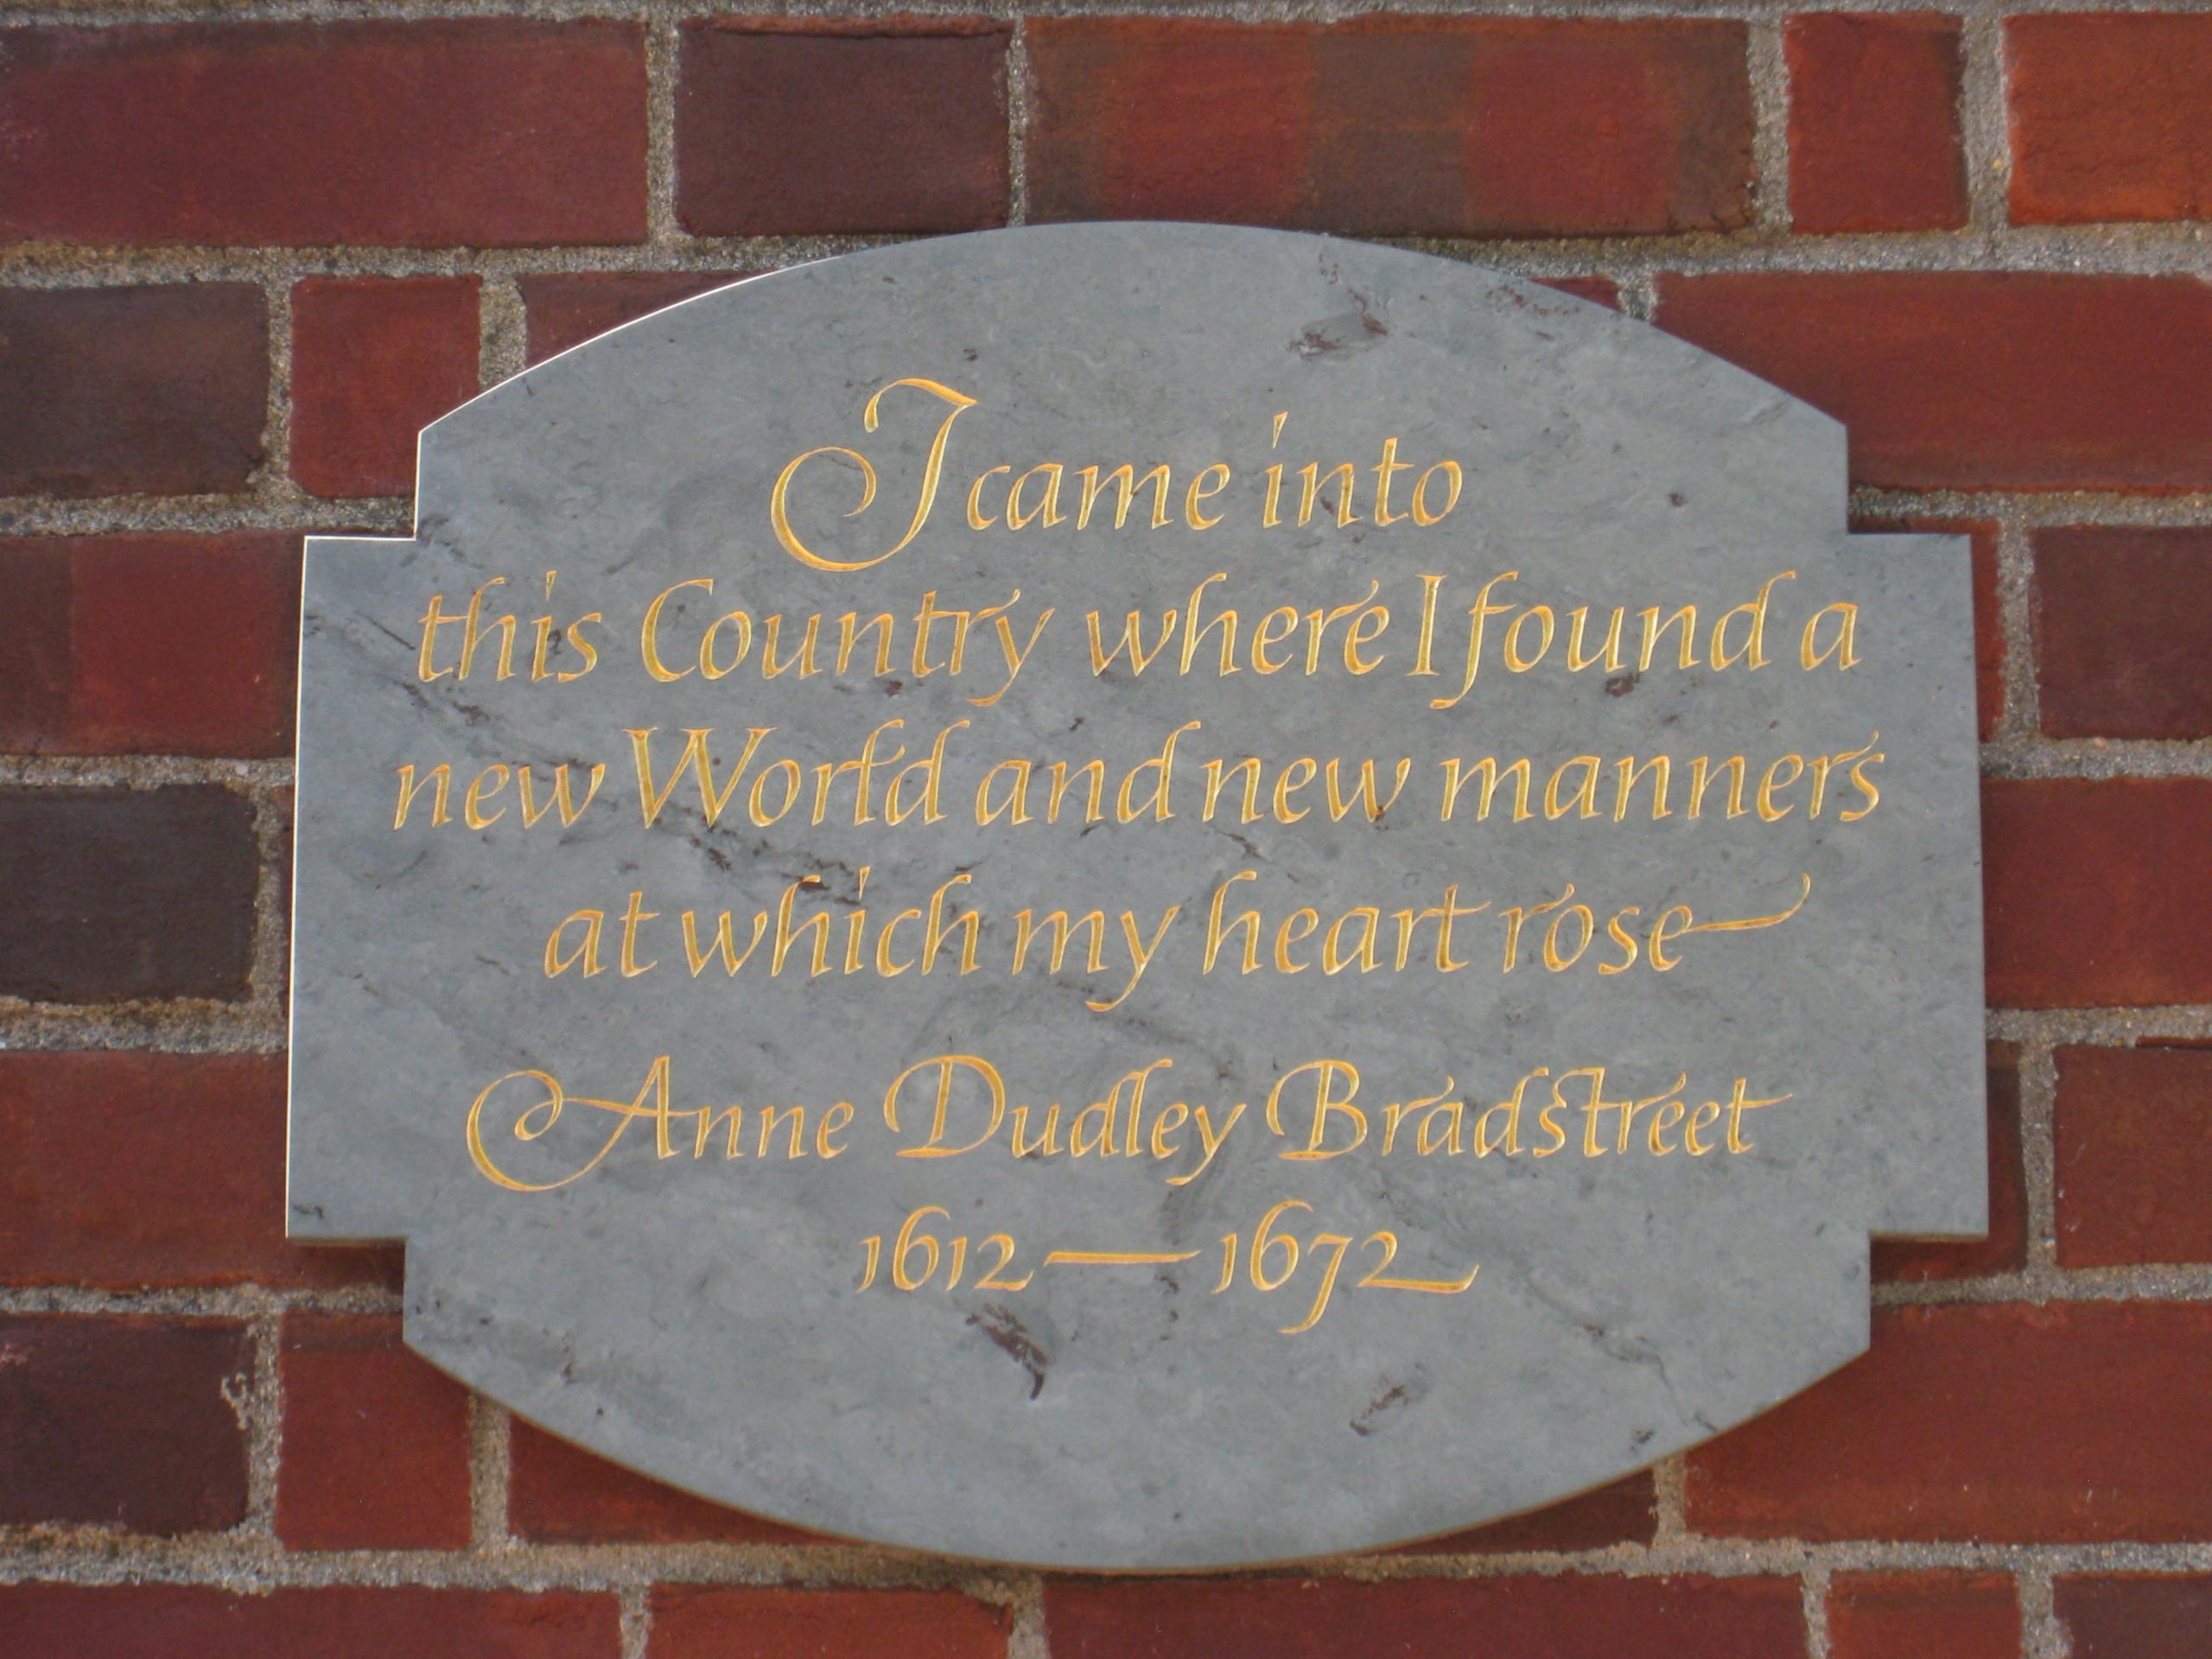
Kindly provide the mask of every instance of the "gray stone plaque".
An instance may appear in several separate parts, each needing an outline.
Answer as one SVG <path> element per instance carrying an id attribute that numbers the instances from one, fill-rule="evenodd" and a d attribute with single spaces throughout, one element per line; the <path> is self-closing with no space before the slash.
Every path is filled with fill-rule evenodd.
<path id="1" fill-rule="evenodd" d="M 907 244 L 759 277 L 624 327 L 498 387 L 423 433 L 415 537 L 309 542 L 302 648 L 289 1206 L 296 1238 L 407 1241 L 406 1337 L 431 1361 L 551 1431 L 683 1488 L 804 1527 L 925 1550 L 1065 1567 L 1198 1568 L 1387 1545 L 1532 1507 L 1611 1479 L 1758 1414 L 1865 1348 L 1869 1235 L 1974 1233 L 1985 1205 L 1976 785 L 1967 557 L 1959 539 L 1846 534 L 1845 433 L 1820 412 L 1654 328 L 1531 283 L 1421 254 L 1255 230 L 1106 224 Z"/>

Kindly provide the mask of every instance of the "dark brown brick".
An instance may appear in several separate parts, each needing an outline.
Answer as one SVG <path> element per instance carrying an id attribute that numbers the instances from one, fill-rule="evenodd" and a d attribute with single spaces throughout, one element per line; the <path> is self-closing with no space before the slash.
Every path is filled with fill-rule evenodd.
<path id="1" fill-rule="evenodd" d="M 2212 735 L 2212 530 L 2068 528 L 2037 531 L 2034 537 L 2034 596 L 2041 726 L 2051 736 L 2191 739 Z"/>
<path id="2" fill-rule="evenodd" d="M 1009 165 L 1003 65 L 1009 36 L 1003 24 L 936 19 L 836 27 L 731 19 L 686 26 L 677 99 L 677 207 L 685 227 L 696 233 L 732 235 L 951 232 L 1002 225 L 1007 210 Z"/>
<path id="3" fill-rule="evenodd" d="M 2069 1046 L 2056 1050 L 2056 1164 L 2057 1248 L 2060 1264 L 2073 1268 L 2212 1261 L 2212 1050 L 2179 1047 L 2123 1048 Z"/>
<path id="4" fill-rule="evenodd" d="M 298 537 L 264 532 L 208 537 L 168 534 L 0 540 L 0 582 L 10 602 L 0 610 L 0 747 L 17 752 L 86 754 L 143 753 L 231 756 L 285 755 L 290 753 L 298 636 L 300 550 Z"/>
<path id="5" fill-rule="evenodd" d="M 2054 1583 L 2056 1611 L 2069 1638 L 2072 1659 L 2202 1659 L 2212 1633 L 2212 1576 L 2158 1575 L 2145 1573 L 2091 1577 L 2061 1577 Z"/>
<path id="6" fill-rule="evenodd" d="M 2212 906 L 2212 780 L 2185 779 L 1986 780 L 1982 790 L 1987 996 L 1993 1006 L 2020 1007 L 2154 1006 L 2212 1001 L 2212 930 L 2202 925 Z"/>
<path id="7" fill-rule="evenodd" d="M 1796 394 L 1847 424 L 1853 481 L 1897 488 L 2199 490 L 2212 487 L 2212 410 L 2196 366 L 2212 357 L 2212 286 L 2191 276 L 2118 276 L 2009 272 L 1735 273 L 1661 278 L 1658 323 Z"/>
<path id="8" fill-rule="evenodd" d="M 2025 1543 L 2193 1540 L 2212 1535 L 2212 1416 L 2202 1410 L 2203 1380 L 2212 1364 L 2212 1306 L 2075 1302 L 2046 1306 L 1970 1305 L 1875 1308 L 1871 1353 L 1758 1418 L 1689 1453 L 1688 1521 L 1695 1532 L 1765 1538 L 1936 1540 Z"/>
<path id="9" fill-rule="evenodd" d="M 1796 1581 L 1774 1578 L 1623 1578 L 1569 1573 L 1560 1576 L 1360 1583 L 1340 1580 L 1058 1580 L 1047 1582 L 1045 1612 L 1053 1659 L 1336 1659 L 1352 1655 L 1386 1655 L 1396 1659 L 1802 1659 L 1806 1640 Z"/>
<path id="10" fill-rule="evenodd" d="M 16 29 L 0 41 L 0 130 L 10 134 L 10 166 L 0 173 L 0 238 L 95 244 L 512 245 L 636 242 L 645 236 L 646 96 L 642 35 L 637 26 L 609 22 L 473 19 Z"/>
<path id="11" fill-rule="evenodd" d="M 518 1535 L 534 1541 L 554 1543 L 656 1543 L 702 1541 L 757 1543 L 797 1543 L 825 1541 L 810 1534 L 699 1498 L 629 1471 L 526 1423 L 517 1421 L 512 1433 L 508 1524 Z"/>
<path id="12" fill-rule="evenodd" d="M 398 1251 L 294 1246 L 284 1240 L 285 1064 L 281 1055 L 24 1050 L 0 1054 L 0 1281 L 18 1285 L 70 1284 L 111 1287 L 256 1283 L 280 1287 L 372 1283 L 398 1287 Z"/>
<path id="13" fill-rule="evenodd" d="M 527 361 L 533 365 L 622 325 L 700 294 L 738 281 L 752 273 L 736 270 L 713 272 L 595 272 L 557 273 L 521 278 L 518 284 L 527 314 Z"/>
<path id="14" fill-rule="evenodd" d="M 47 493 L 72 497 L 228 493 L 243 489 L 263 459 L 269 372 L 265 302 L 257 286 L 212 282 L 116 288 L 0 289 L 0 494 Z M 129 126 L 110 117 L 102 126 Z"/>
<path id="15" fill-rule="evenodd" d="M 0 911 L 0 995 L 61 1002 L 95 1003 L 154 997 L 242 998 L 249 992 L 258 866 L 251 801 L 219 785 L 151 789 L 0 789 L 0 890 L 10 896 Z"/>
<path id="16" fill-rule="evenodd" d="M 197 1585 L 79 1585 L 30 1583 L 0 1586 L 0 1651 L 29 1656 L 82 1656 L 84 1659 L 618 1659 L 621 1649 L 619 1605 L 607 1592 L 484 1591 L 400 1585 L 389 1587 L 338 1586 L 242 1594 Z"/>
<path id="17" fill-rule="evenodd" d="M 1982 1239 L 1950 1243 L 1910 1240 L 1876 1240 L 1872 1248 L 1872 1267 L 1877 1282 L 1920 1282 L 2017 1271 L 2025 1265 L 2027 1226 L 2024 1158 L 2022 1141 L 2018 1051 L 2012 1043 L 1989 1044 L 1986 1072 L 1988 1173 L 1990 1192 L 1987 1232 Z"/>
<path id="18" fill-rule="evenodd" d="M 466 277 L 314 278 L 293 288 L 291 470 L 302 486 L 316 495 L 343 498 L 412 493 L 418 434 L 422 429 L 476 394 L 480 386 L 479 279 Z"/>
<path id="19" fill-rule="evenodd" d="M 1732 229 L 1750 216 L 1751 118 L 1743 25 L 1733 21 L 1371 18 L 1332 26 L 1130 18 L 1039 18 L 1029 29 L 1033 109 L 1027 149 L 1033 216 L 1039 219 L 1151 218 L 1255 223 L 1360 234 L 1572 235 Z"/>
<path id="20" fill-rule="evenodd" d="M 248 1497 L 244 1431 L 226 1395 L 240 1394 L 251 1379 L 245 1326 L 230 1321 L 77 1315 L 0 1316 L 0 1523 L 74 1522 L 156 1534 L 224 1530 L 244 1520 Z M 96 1645 L 12 1646 L 0 1639 L 0 1652 L 105 1654 Z M 0 1611 L 0 1637 L 10 1627 Z"/>
<path id="21" fill-rule="evenodd" d="M 0 746 L 17 751 L 67 747 L 62 734 L 71 729 L 73 571 L 69 542 L 58 538 L 0 540 L 0 589 L 8 598 L 0 607 Z"/>

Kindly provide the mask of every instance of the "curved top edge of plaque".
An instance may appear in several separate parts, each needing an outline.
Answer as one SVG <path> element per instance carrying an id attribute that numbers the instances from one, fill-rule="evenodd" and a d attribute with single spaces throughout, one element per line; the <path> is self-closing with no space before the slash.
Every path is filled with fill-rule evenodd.
<path id="1" fill-rule="evenodd" d="M 1172 259 L 1211 264 L 1229 256 L 1263 264 L 1313 264 L 1348 301 L 1345 317 L 1319 320 L 1314 333 L 1282 342 L 1285 349 L 1314 359 L 1357 349 L 1398 326 L 1399 319 L 1378 313 L 1359 283 L 1372 276 L 1390 276 L 1441 302 L 1444 323 L 1469 321 L 1478 302 L 1491 308 L 1491 321 L 1542 336 L 1556 330 L 1606 341 L 1610 352 L 1696 373 L 1668 380 L 1669 407 L 1678 412 L 1701 399 L 1757 405 L 1756 415 L 1733 417 L 1742 429 L 1781 426 L 1801 463 L 1783 474 L 1832 480 L 1826 499 L 1803 505 L 1829 524 L 1848 516 L 1845 426 L 1803 398 L 1656 325 L 1544 283 L 1471 260 L 1302 231 L 1173 220 L 1102 220 L 1007 227 L 934 237 L 833 255 L 753 274 L 677 301 L 568 347 L 460 404 L 419 433 L 413 538 L 421 539 L 448 491 L 438 461 L 448 450 L 467 445 L 483 426 L 509 419 L 508 406 L 585 370 L 599 370 L 607 352 L 682 346 L 665 336 L 671 324 L 699 323 L 727 306 L 752 304 L 802 284 L 821 286 L 825 302 L 848 304 L 872 286 L 936 276 L 965 279 L 996 291 L 1018 287 L 1033 303 L 1046 299 L 1056 283 L 1070 299 L 1091 298 L 1111 268 L 1152 270 Z M 1806 451 L 1826 451 L 1834 466 L 1805 467 Z M 1330 321 L 1350 322 L 1349 339 L 1332 337 Z"/>

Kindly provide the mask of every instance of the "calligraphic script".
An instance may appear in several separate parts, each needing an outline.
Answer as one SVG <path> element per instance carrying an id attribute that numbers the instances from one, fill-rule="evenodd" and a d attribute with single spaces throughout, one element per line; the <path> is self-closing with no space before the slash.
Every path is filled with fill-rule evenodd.
<path id="1" fill-rule="evenodd" d="M 1972 630 L 1963 541 L 1846 531 L 1846 434 L 1814 409 L 1648 326 L 1545 288 L 1430 256 L 1257 230 L 1090 225 L 904 245 L 760 276 L 620 328 L 491 391 L 425 431 L 413 537 L 309 541 L 303 631 L 289 1211 L 296 1238 L 407 1240 L 406 1337 L 435 1363 L 556 1433 L 693 1491 L 810 1529 L 950 1554 L 1077 1567 L 1206 1567 L 1400 1542 L 1528 1508 L 1615 1478 L 1762 1411 L 1864 1349 L 1869 1235 L 1978 1231 L 1985 1207 Z"/>

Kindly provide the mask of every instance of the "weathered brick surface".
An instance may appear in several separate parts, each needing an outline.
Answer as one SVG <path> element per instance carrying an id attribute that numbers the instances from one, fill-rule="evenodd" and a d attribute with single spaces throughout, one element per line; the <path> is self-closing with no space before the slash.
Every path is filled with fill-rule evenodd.
<path id="1" fill-rule="evenodd" d="M 1928 14 L 1815 14 L 1791 17 L 1783 29 L 1789 81 L 1789 207 L 1796 228 L 1813 232 L 1947 229 L 1966 223 L 1967 205 L 1959 112 L 1961 73 L 1961 24 L 1957 17 Z"/>
<path id="2" fill-rule="evenodd" d="M 243 1396 L 251 1364 L 245 1327 L 227 1320 L 73 1315 L 0 1315 L 0 1525 L 73 1522 L 156 1535 L 218 1531 L 236 1526 L 246 1515 L 247 1480 L 245 1440 L 231 1399 Z M 9 1645 L 9 1615 L 0 1611 L 0 1652 L 91 1654 L 108 1651 L 92 1644 Z"/>
<path id="3" fill-rule="evenodd" d="M 144 1286 L 219 1286 L 249 1282 L 285 1287 L 368 1283 L 397 1287 L 399 1261 L 395 1250 L 295 1247 L 283 1239 L 285 1072 L 281 1055 L 20 1051 L 0 1053 L 0 1281 L 15 1285 L 84 1285 L 124 1289 Z"/>
<path id="4" fill-rule="evenodd" d="M 1054 1659 L 1334 1659 L 1344 1654 L 1389 1654 L 1395 1659 L 1461 1659 L 1471 1652 L 1489 1659 L 1666 1659 L 1694 1653 L 1701 1659 L 1802 1659 L 1804 1637 L 1799 1593 L 1794 1580 L 1775 1579 L 1616 1578 L 1571 1576 L 1372 1583 L 1287 1579 L 1236 1581 L 1056 1580 L 1046 1587 L 1046 1624 Z"/>
<path id="5" fill-rule="evenodd" d="M 1479 1527 L 1406 1545 L 1398 1554 L 1493 1554 L 1543 1551 L 1569 1552 L 1604 1548 L 1624 1543 L 1649 1544 L 1656 1534 L 1656 1495 L 1652 1476 L 1641 1472 L 1548 1507 Z"/>
<path id="6" fill-rule="evenodd" d="M 224 493 L 243 489 L 263 461 L 269 377 L 265 301 L 260 288 L 238 282 L 95 288 L 0 289 L 0 495 L 45 493 L 70 497 Z M 0 97 L 0 132 L 8 131 L 4 97 Z"/>
<path id="7" fill-rule="evenodd" d="M 265 1594 L 240 1594 L 210 1586 L 169 1585 L 86 1586 L 29 1583 L 0 1586 L 0 1650 L 27 1655 L 79 1655 L 111 1659 L 617 1659 L 621 1651 L 618 1604 L 607 1592 L 484 1591 L 406 1585 L 279 1589 Z"/>
<path id="8" fill-rule="evenodd" d="M 827 1659 L 829 1656 L 896 1654 L 902 1659 L 1003 1659 L 1008 1620 L 1003 1611 L 950 1592 L 705 1587 L 664 1587 L 654 1593 L 649 1659 Z"/>
<path id="9" fill-rule="evenodd" d="M 74 1004 L 156 997 L 240 998 L 249 990 L 258 864 L 251 802 L 244 795 L 212 785 L 143 790 L 0 788 L 0 995 Z"/>
<path id="10" fill-rule="evenodd" d="M 233 756 L 280 756 L 291 751 L 300 584 L 300 538 L 279 534 L 243 533 L 223 536 L 151 535 L 0 539 L 0 748 L 19 753 L 101 754 L 138 753 Z"/>
<path id="11" fill-rule="evenodd" d="M 1030 30 L 1034 107 L 1027 148 L 1033 215 L 1038 219 L 1147 218 L 1224 220 L 1364 234 L 1573 235 L 1728 229 L 1749 219 L 1751 124 L 1743 26 L 1726 21 L 1454 20 L 1382 16 L 1332 27 L 1121 18 L 1039 20 Z"/>
<path id="12" fill-rule="evenodd" d="M 585 272 L 549 274 L 522 278 L 518 285 L 526 309 L 526 347 L 528 362 L 535 364 L 627 322 L 705 291 L 733 283 L 748 272 Z"/>
<path id="13" fill-rule="evenodd" d="M 1845 1573 L 1832 1580 L 1827 1605 L 1830 1659 L 2019 1659 L 2022 1628 L 2016 1582 L 2000 1575 L 1942 1573 Z"/>
<path id="14" fill-rule="evenodd" d="M 2212 1535 L 2212 1421 L 2202 1409 L 2203 1379 L 2212 1363 L 2212 1307 L 2200 1303 L 1878 1307 L 1869 1354 L 1763 1416 L 1689 1454 L 1687 1512 L 1693 1529 L 1714 1535 L 1802 1539 L 1904 1539 L 2034 1542 L 2185 1540 Z"/>
<path id="15" fill-rule="evenodd" d="M 415 480 L 416 440 L 420 429 L 479 391 L 479 283 L 475 277 L 408 279 L 316 278 L 294 288 L 291 472 L 304 489 L 328 498 L 412 493 Z"/>
<path id="16" fill-rule="evenodd" d="M 2212 781 L 2194 779 L 1989 780 L 1982 790 L 1988 999 L 1993 1005 L 2025 1008 L 2179 1004 L 2212 1001 L 2212 931 L 2200 925 L 2212 900 Z"/>
<path id="17" fill-rule="evenodd" d="M 639 1475 L 519 1421 L 512 1427 L 508 1524 L 518 1536 L 548 1543 L 672 1543 L 676 1542 L 792 1543 L 819 1541 L 812 1535 L 701 1499 Z"/>
<path id="18" fill-rule="evenodd" d="M 2124 737 L 2183 740 L 2212 736 L 2212 531 L 2078 528 L 2041 530 L 2033 537 L 2035 612 L 2040 715 L 2044 732 L 2054 737 Z"/>
<path id="19" fill-rule="evenodd" d="M 291 1548 L 456 1549 L 468 1544 L 471 1530 L 468 1400 L 465 1389 L 402 1346 L 398 1319 L 296 1313 L 284 1319 L 282 1339 L 282 1382 L 284 1393 L 283 1448 L 276 1514 L 277 1535 Z"/>
<path id="20" fill-rule="evenodd" d="M 2018 1049 L 2009 1042 L 1990 1044 L 1986 1071 L 1989 1201 L 1987 1231 L 1980 1239 L 1958 1242 L 1876 1240 L 1872 1248 L 1872 1268 L 1878 1282 L 1922 1282 L 2017 1271 L 2026 1263 L 2028 1228 L 2025 1166 L 2022 1138 Z"/>
<path id="21" fill-rule="evenodd" d="M 0 238 L 95 244 L 244 244 L 546 245 L 639 241 L 645 231 L 646 100 L 641 33 L 633 24 L 487 19 L 15 29 L 0 38 L 0 130 L 10 134 L 10 167 L 0 170 Z"/>
<path id="22" fill-rule="evenodd" d="M 2011 216 L 2021 224 L 2202 218 L 2212 203 L 2212 143 L 2202 114 L 2212 96 L 2212 16 L 2152 13 L 2129 15 L 2052 15 L 2010 17 L 2005 24 L 2012 151 Z"/>
<path id="23" fill-rule="evenodd" d="M 2053 1586 L 2056 1611 L 2069 1641 L 2072 1659 L 2195 1659 L 2207 1650 L 2208 1633 L 2212 1633 L 2212 1576 L 2141 1573 L 2106 1576 L 2061 1576 Z"/>
<path id="24" fill-rule="evenodd" d="M 2068 1267 L 2093 1268 L 2134 1264 L 2212 1262 L 2212 1050 L 2193 1047 L 2068 1047 L 2056 1052 L 2058 1082 L 2056 1133 L 2056 1225 L 2059 1261 Z"/>
<path id="25" fill-rule="evenodd" d="M 970 231 L 1004 223 L 1007 207 L 1008 158 L 1003 67 L 1009 35 L 1003 25 L 950 21 L 823 29 L 721 20 L 686 26 L 677 105 L 678 208 L 686 228 L 703 235 Z"/>
<path id="26" fill-rule="evenodd" d="M 2212 487 L 2212 401 L 2202 397 L 2197 367 L 2212 352 L 2212 286 L 2193 276 L 2104 276 L 2010 272 L 1746 273 L 1660 278 L 1658 323 L 1798 395 L 1848 424 L 1853 480 L 1894 488 L 2196 490 Z"/>

